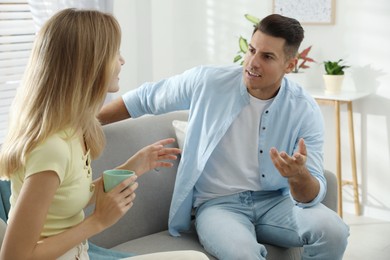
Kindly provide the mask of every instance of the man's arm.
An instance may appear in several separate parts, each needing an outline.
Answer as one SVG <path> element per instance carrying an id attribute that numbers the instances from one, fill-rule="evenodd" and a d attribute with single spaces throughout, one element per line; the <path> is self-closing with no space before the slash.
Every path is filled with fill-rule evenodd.
<path id="1" fill-rule="evenodd" d="M 299 148 L 297 152 L 292 156 L 288 156 L 285 152 L 278 152 L 275 147 L 271 149 L 270 154 L 272 160 L 275 166 L 278 170 L 282 176 L 288 178 L 291 194 L 295 200 L 302 203 L 306 203 L 310 202 L 316 198 L 319 193 L 320 189 L 320 184 L 318 180 L 313 176 L 310 173 L 306 167 L 306 162 L 307 152 L 305 144 L 303 139 L 299 139 Z"/>
<path id="2" fill-rule="evenodd" d="M 102 125 L 103 125 L 123 120 L 131 117 L 126 107 L 122 98 L 123 97 L 120 97 L 103 106 L 99 114 L 98 113 L 98 118 Z"/>

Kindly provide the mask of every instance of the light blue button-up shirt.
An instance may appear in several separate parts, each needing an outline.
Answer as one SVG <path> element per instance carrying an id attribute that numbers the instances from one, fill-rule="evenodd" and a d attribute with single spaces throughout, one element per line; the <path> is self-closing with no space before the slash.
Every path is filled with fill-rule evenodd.
<path id="1" fill-rule="evenodd" d="M 202 66 L 191 69 L 179 75 L 154 83 L 145 83 L 138 88 L 123 95 L 123 99 L 128 111 L 132 117 L 138 117 L 145 114 L 160 114 L 180 110 L 189 110 L 188 128 L 177 176 L 170 210 L 169 223 L 169 230 L 172 235 L 178 236 L 180 231 L 188 230 L 190 225 L 194 186 L 202 172 L 208 159 L 216 146 L 244 106 L 249 103 L 249 94 L 243 81 L 242 66 L 233 65 L 231 66 Z M 273 164 L 269 154 L 270 147 L 275 147 L 280 151 L 284 151 L 291 156 L 298 148 L 298 142 L 300 138 L 304 138 L 308 153 L 306 166 L 310 173 L 320 181 L 320 191 L 316 198 L 309 203 L 299 203 L 293 200 L 299 207 L 307 207 L 317 204 L 324 198 L 326 191 L 326 182 L 323 172 L 323 150 L 324 128 L 322 114 L 315 100 L 298 85 L 284 78 L 279 91 L 271 105 L 262 114 L 260 123 L 259 140 L 259 174 L 266 174 L 267 178 L 262 179 L 262 190 L 280 190 L 285 194 L 289 194 L 289 186 L 286 178 L 282 177 Z"/>

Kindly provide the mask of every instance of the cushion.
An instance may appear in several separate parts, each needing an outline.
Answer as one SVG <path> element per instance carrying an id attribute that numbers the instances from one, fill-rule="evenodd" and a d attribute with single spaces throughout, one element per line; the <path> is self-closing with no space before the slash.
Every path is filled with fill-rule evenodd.
<path id="1" fill-rule="evenodd" d="M 180 237 L 175 237 L 171 236 L 167 230 L 160 232 L 132 240 L 116 246 L 112 249 L 123 252 L 130 252 L 134 253 L 138 255 L 159 252 L 173 251 L 180 250 L 194 250 L 206 253 L 210 259 L 210 260 L 214 260 L 215 258 L 205 252 L 203 248 L 199 242 L 196 233 L 192 231 L 187 233 L 182 233 Z"/>
<path id="2" fill-rule="evenodd" d="M 183 150 L 185 137 L 187 129 L 188 121 L 174 120 L 172 122 L 173 127 L 175 131 L 177 142 L 180 149 Z"/>
<path id="3" fill-rule="evenodd" d="M 181 233 L 181 237 L 174 237 L 169 234 L 168 231 L 164 231 L 132 240 L 116 246 L 112 249 L 122 252 L 130 252 L 138 254 L 145 254 L 159 252 L 181 250 L 196 250 L 204 253 L 212 260 L 217 259 L 206 252 L 199 242 L 196 232 L 192 229 L 187 233 Z M 303 248 L 284 248 L 266 244 L 265 246 L 268 252 L 267 257 L 268 260 L 282 260 L 286 259 L 293 260 L 302 258 L 302 254 Z"/>

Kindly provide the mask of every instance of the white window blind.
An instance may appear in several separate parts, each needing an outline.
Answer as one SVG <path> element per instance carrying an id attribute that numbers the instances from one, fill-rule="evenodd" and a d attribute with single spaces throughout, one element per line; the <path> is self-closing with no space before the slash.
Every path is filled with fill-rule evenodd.
<path id="1" fill-rule="evenodd" d="M 60 0 L 54 1 L 50 0 L 0 0 L 0 146 L 3 142 L 7 131 L 9 112 L 11 104 L 21 80 L 28 60 L 35 36 L 36 32 L 47 19 L 56 12 L 64 8 L 72 7 L 82 9 L 95 9 L 112 13 L 113 5 L 113 0 L 85 0 L 81 1 L 69 0 Z"/>
<path id="2" fill-rule="evenodd" d="M 33 20 L 27 0 L 0 0 L 0 145 L 3 141 L 7 130 L 7 125 L 10 106 L 16 93 L 16 90 L 19 85 L 25 69 L 30 53 L 35 35 L 35 29 Z"/>

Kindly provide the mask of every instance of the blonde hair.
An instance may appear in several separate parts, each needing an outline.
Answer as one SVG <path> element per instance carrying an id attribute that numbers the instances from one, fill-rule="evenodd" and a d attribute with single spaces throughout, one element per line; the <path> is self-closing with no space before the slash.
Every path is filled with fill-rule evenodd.
<path id="1" fill-rule="evenodd" d="M 0 152 L 0 176 L 9 178 L 11 174 L 25 165 L 27 156 L 39 144 L 47 138 L 59 131 L 69 128 L 82 131 L 87 145 L 91 152 L 92 157 L 96 158 L 101 152 L 105 144 L 105 139 L 101 126 L 96 117 L 105 98 L 118 58 L 121 34 L 119 25 L 114 16 L 97 11 L 87 10 L 66 9 L 59 12 L 46 22 L 37 35 L 22 83 L 13 104 L 8 134 Z"/>

